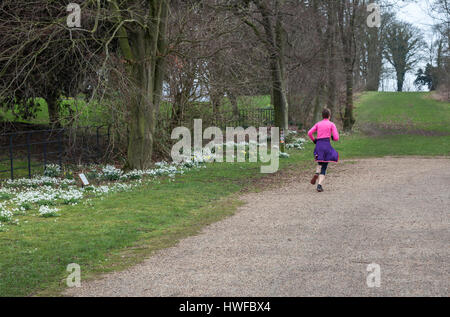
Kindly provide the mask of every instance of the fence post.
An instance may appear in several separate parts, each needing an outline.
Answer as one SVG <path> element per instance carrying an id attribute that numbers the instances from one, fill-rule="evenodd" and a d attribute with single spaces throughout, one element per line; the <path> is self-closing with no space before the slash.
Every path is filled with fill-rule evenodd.
<path id="1" fill-rule="evenodd" d="M 31 159 L 30 142 L 30 133 L 28 133 L 26 138 L 27 150 L 27 155 L 28 171 L 28 175 L 31 180 Z"/>
<path id="2" fill-rule="evenodd" d="M 14 172 L 13 155 L 12 145 L 13 143 L 13 135 L 10 135 L 9 149 L 10 159 L 10 166 L 11 180 L 15 179 L 14 178 Z"/>

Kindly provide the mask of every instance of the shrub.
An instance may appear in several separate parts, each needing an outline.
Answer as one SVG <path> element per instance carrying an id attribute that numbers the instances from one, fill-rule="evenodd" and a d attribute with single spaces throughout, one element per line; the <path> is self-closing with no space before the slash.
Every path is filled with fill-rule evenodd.
<path id="1" fill-rule="evenodd" d="M 60 176 L 61 172 L 61 169 L 59 165 L 54 164 L 50 164 L 45 167 L 44 175 L 50 177 L 56 177 Z"/>
<path id="2" fill-rule="evenodd" d="M 104 179 L 111 181 L 114 181 L 119 180 L 123 173 L 122 170 L 119 169 L 111 165 L 108 165 L 102 169 L 102 174 Z"/>

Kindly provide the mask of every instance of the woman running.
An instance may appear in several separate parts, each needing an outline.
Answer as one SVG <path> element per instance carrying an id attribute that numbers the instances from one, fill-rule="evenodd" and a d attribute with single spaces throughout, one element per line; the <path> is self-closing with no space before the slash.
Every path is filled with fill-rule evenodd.
<path id="1" fill-rule="evenodd" d="M 313 128 L 308 133 L 309 138 L 316 144 L 314 152 L 315 161 L 319 163 L 316 169 L 316 173 L 312 179 L 311 184 L 315 185 L 318 179 L 317 192 L 323 192 L 322 184 L 324 182 L 329 162 L 338 162 L 339 158 L 339 153 L 331 146 L 330 137 L 335 141 L 339 141 L 339 133 L 334 123 L 330 121 L 331 113 L 328 109 L 324 109 L 322 113 L 323 120 L 315 124 Z M 313 135 L 317 131 L 317 138 L 315 139 Z"/>

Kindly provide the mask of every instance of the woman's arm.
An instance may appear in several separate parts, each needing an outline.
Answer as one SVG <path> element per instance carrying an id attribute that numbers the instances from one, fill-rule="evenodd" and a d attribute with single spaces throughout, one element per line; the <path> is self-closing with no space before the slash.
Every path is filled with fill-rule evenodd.
<path id="1" fill-rule="evenodd" d="M 309 130 L 308 134 L 309 138 L 314 142 L 315 142 L 315 140 L 313 136 L 313 133 L 317 132 L 317 124 L 316 124 Z"/>
<path id="2" fill-rule="evenodd" d="M 332 137 L 333 141 L 339 141 L 340 137 L 337 129 L 334 123 L 333 122 L 332 129 Z"/>

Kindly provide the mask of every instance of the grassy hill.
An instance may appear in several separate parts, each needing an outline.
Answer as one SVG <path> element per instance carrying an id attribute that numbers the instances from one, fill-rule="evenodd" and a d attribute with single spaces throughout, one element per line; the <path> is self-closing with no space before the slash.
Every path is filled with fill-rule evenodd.
<path id="1" fill-rule="evenodd" d="M 356 120 L 355 131 L 351 136 L 344 137 L 341 142 L 336 145 L 336 149 L 341 152 L 343 158 L 356 157 L 377 157 L 389 155 L 450 155 L 450 103 L 441 102 L 431 99 L 430 93 L 380 93 L 370 92 L 362 95 L 355 105 Z"/>
<path id="2" fill-rule="evenodd" d="M 399 133 L 401 129 L 407 133 L 404 134 L 418 134 L 427 135 L 450 134 L 450 104 L 437 101 L 431 98 L 430 94 L 417 92 L 395 93 L 394 92 L 382 93 L 369 92 L 362 95 L 356 105 L 357 109 L 356 113 L 360 129 L 368 122 L 381 128 L 390 130 Z"/>

